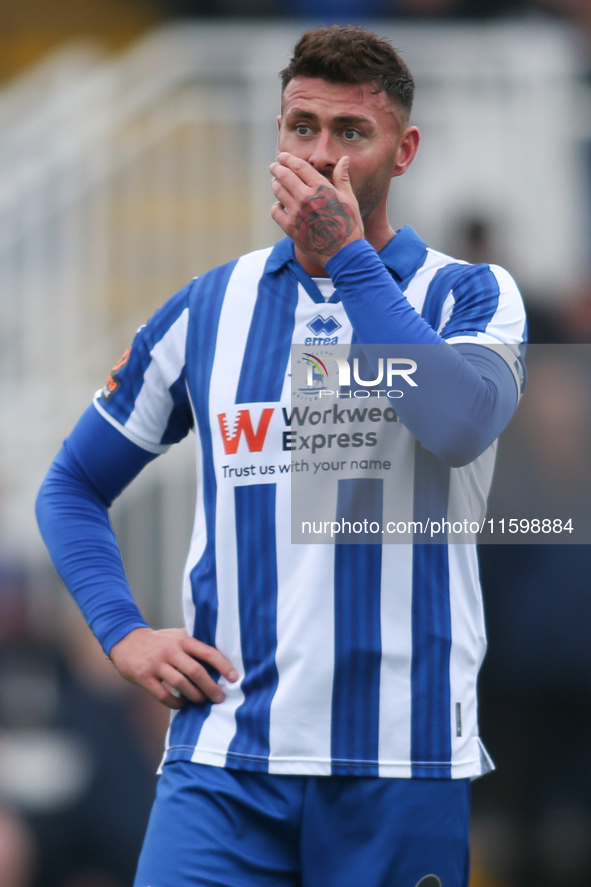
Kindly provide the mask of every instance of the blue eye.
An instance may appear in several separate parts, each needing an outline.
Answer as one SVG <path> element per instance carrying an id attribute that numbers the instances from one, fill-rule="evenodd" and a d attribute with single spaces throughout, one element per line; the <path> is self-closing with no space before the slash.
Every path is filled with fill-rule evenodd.
<path id="1" fill-rule="evenodd" d="M 308 134 L 310 130 L 309 126 L 305 124 L 298 124 L 295 128 L 297 133 L 300 135 L 304 136 Z"/>
<path id="2" fill-rule="evenodd" d="M 347 140 L 354 140 L 360 137 L 360 133 L 357 130 L 349 128 L 343 132 L 344 138 Z"/>

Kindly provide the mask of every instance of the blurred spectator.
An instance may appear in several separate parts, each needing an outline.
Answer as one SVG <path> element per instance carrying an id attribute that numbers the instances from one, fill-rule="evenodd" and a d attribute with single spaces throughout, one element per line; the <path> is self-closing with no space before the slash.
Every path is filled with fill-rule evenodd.
<path id="1" fill-rule="evenodd" d="M 333 21 L 338 22 L 348 18 L 360 19 L 372 17 L 386 16 L 393 13 L 395 5 L 391 0 L 317 0 L 285 0 L 279 5 L 285 13 L 297 16 L 306 16 L 318 18 L 332 17 Z"/>
<path id="2" fill-rule="evenodd" d="M 490 645 L 481 676 L 481 725 L 483 737 L 497 765 L 498 771 L 474 787 L 475 855 L 487 872 L 509 887 L 567 887 L 591 882 L 591 594 L 591 545 L 480 546 L 480 559 Z M 545 509 L 554 494 L 571 503 L 575 522 L 591 517 L 589 478 L 591 441 L 590 349 L 568 349 L 567 345 L 532 354 L 530 383 L 513 428 L 508 429 L 507 439 L 516 434 L 519 421 L 529 430 L 528 443 L 513 450 L 513 493 L 507 497 L 507 510 L 523 507 Z M 572 320 L 589 315 L 582 299 L 533 313 L 533 341 L 584 340 L 590 328 Z"/>
<path id="3" fill-rule="evenodd" d="M 12 812 L 0 811 L 0 887 L 127 887 L 131 886 L 155 787 L 155 770 L 160 756 L 167 713 L 144 692 L 123 682 L 69 601 L 67 608 L 56 611 L 56 623 L 63 634 L 61 641 L 32 636 L 23 624 L 10 640 L 5 637 L 0 644 L 0 797 Z"/>
<path id="4" fill-rule="evenodd" d="M 528 353 L 528 378 L 527 391 L 517 415 L 500 442 L 494 487 L 490 497 L 489 514 L 498 518 L 528 519 L 559 519 L 564 523 L 571 522 L 569 529 L 558 540 L 555 529 L 546 524 L 547 535 L 542 531 L 539 537 L 521 541 L 556 541 L 585 543 L 591 540 L 591 408 L 591 348 L 550 345 L 530 346 Z"/>
<path id="5" fill-rule="evenodd" d="M 20 817 L 7 809 L 0 807 L 0 884 L 4 887 L 30 887 L 32 874 L 34 854 L 34 839 L 28 827 Z"/>
<path id="6" fill-rule="evenodd" d="M 587 0 L 536 0 L 536 5 L 543 9 L 557 12 L 567 17 L 580 26 L 586 33 L 588 38 L 591 39 L 591 3 Z"/>
<path id="7" fill-rule="evenodd" d="M 481 569 L 486 601 L 490 649 L 481 677 L 481 725 L 483 736 L 499 770 L 474 788 L 477 844 L 492 871 L 513 887 L 568 887 L 591 882 L 591 656 L 589 640 L 591 629 L 591 603 L 590 599 L 591 547 L 587 545 L 482 547 Z"/>
<path id="8" fill-rule="evenodd" d="M 407 17 L 462 18 L 477 19 L 502 16 L 523 16 L 537 11 L 556 12 L 591 26 L 591 6 L 587 0 L 160 0 L 160 8 L 174 15 L 195 16 L 201 15 L 247 17 L 252 15 L 265 16 L 275 16 L 284 15 L 308 17 L 316 20 L 330 18 L 335 22 L 350 18 L 357 20 L 381 17 L 401 16 Z"/>

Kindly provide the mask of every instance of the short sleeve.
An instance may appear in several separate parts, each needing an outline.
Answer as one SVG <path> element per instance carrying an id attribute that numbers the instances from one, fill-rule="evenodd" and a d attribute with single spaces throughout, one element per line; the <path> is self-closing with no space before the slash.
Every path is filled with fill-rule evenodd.
<path id="1" fill-rule="evenodd" d="M 193 425 L 193 416 L 186 383 L 186 344 L 189 310 L 189 300 L 192 284 L 189 284 L 162 306 L 148 322 L 138 330 L 131 346 L 111 372 L 104 387 L 95 393 L 94 404 L 100 414 L 135 444 L 152 453 L 164 453 L 169 446 L 185 437 Z"/>
<path id="2" fill-rule="evenodd" d="M 426 319 L 450 345 L 459 346 L 465 356 L 476 345 L 491 349 L 504 360 L 513 375 L 519 396 L 523 391 L 525 383 L 525 345 L 527 338 L 527 325 L 525 308 L 517 285 L 509 273 L 499 266 L 486 264 L 470 265 L 466 263 L 452 263 L 441 269 L 435 276 L 429 288 L 422 314 Z"/>
<path id="3" fill-rule="evenodd" d="M 471 265 L 458 263 L 447 266 L 439 272 L 429 289 L 423 315 L 438 333 L 452 345 L 461 342 L 518 345 L 525 341 L 527 333 L 525 308 L 517 285 L 509 273 L 498 265 Z"/>

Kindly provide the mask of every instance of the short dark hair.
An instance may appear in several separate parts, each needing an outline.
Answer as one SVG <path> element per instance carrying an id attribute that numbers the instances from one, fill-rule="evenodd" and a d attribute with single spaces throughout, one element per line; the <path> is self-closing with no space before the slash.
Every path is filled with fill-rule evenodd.
<path id="1" fill-rule="evenodd" d="M 414 81 L 408 68 L 390 42 L 359 26 L 343 26 L 334 25 L 306 31 L 297 43 L 291 61 L 280 73 L 282 92 L 294 77 L 319 78 L 330 82 L 355 84 L 372 83 L 376 84 L 376 92 L 385 92 L 391 100 L 403 108 L 410 115 L 414 92 Z"/>

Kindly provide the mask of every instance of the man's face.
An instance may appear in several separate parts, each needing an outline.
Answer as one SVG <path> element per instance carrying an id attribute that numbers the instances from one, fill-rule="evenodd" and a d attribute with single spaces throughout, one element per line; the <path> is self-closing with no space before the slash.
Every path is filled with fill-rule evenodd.
<path id="1" fill-rule="evenodd" d="M 400 162 L 401 146 L 406 132 L 401 113 L 384 92 L 375 93 L 373 84 L 335 84 L 316 78 L 296 77 L 289 82 L 284 91 L 282 105 L 282 115 L 278 118 L 279 128 L 278 150 L 288 152 L 307 161 L 330 181 L 337 162 L 344 154 L 349 156 L 349 172 L 353 190 L 359 203 L 362 218 L 366 218 L 381 204 L 385 204 L 392 176 L 401 174 Z"/>

